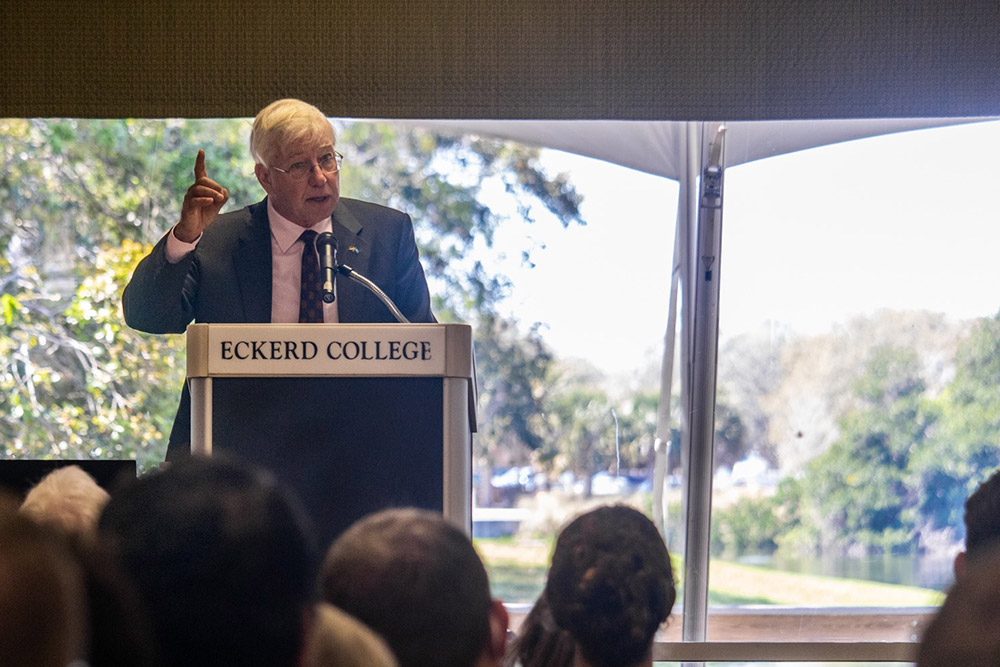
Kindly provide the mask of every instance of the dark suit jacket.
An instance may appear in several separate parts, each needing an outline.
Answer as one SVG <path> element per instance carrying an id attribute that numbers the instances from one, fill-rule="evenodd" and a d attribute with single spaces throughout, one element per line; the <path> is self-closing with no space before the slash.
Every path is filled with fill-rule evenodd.
<path id="1" fill-rule="evenodd" d="M 271 242 L 266 200 L 240 210 L 220 216 L 206 229 L 195 250 L 175 265 L 166 261 L 166 235 L 138 265 L 123 294 L 123 310 L 127 325 L 149 333 L 183 333 L 192 320 L 205 323 L 269 323 L 271 314 Z M 333 214 L 333 232 L 338 244 L 338 259 L 377 284 L 411 322 L 433 322 L 428 289 L 415 244 L 411 220 L 405 213 L 367 202 L 342 198 Z M 341 276 L 337 282 L 338 313 L 341 322 L 396 322 L 382 302 L 361 285 Z M 189 443 L 190 421 L 189 395 L 185 386 L 170 437 L 168 459 L 183 454 Z"/>

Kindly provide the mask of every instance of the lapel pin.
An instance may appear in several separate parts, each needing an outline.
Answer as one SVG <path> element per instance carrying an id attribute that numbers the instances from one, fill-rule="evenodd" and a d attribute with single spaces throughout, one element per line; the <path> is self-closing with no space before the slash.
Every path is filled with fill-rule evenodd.
<path id="1" fill-rule="evenodd" d="M 349 246 L 348 251 L 356 255 L 358 255 L 360 251 L 357 247 L 352 245 L 353 246 Z"/>

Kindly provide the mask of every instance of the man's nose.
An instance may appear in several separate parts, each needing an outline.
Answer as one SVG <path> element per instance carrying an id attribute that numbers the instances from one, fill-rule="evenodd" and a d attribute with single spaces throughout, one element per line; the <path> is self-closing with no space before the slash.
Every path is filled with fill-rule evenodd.
<path id="1" fill-rule="evenodd" d="M 321 168 L 319 164 L 314 164 L 309 175 L 309 180 L 311 184 L 321 186 L 325 184 L 328 179 L 327 173 Z"/>

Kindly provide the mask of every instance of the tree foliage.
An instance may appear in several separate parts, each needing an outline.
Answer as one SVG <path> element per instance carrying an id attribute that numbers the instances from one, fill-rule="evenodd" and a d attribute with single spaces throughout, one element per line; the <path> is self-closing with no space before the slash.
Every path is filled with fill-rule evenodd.
<path id="1" fill-rule="evenodd" d="M 184 338 L 142 335 L 123 326 L 118 298 L 134 264 L 175 221 L 197 149 L 206 149 L 209 174 L 229 189 L 232 209 L 260 199 L 247 147 L 248 121 L 0 119 L 0 390 L 0 437 L 5 457 L 136 458 L 144 469 L 162 461 L 167 431 L 184 374 Z M 744 337 L 721 348 L 716 431 L 716 463 L 731 465 L 751 450 L 761 453 L 788 473 L 773 496 L 720 512 L 714 525 L 717 548 L 835 550 L 853 552 L 919 550 L 933 532 L 957 531 L 965 498 L 1000 462 L 1000 315 L 956 326 L 937 314 L 885 312 L 851 321 L 825 336 L 797 337 L 782 331 Z M 338 143 L 347 158 L 342 175 L 342 194 L 383 203 L 410 212 L 440 320 L 471 322 L 475 332 L 480 413 L 475 455 L 487 474 L 496 461 L 532 463 L 554 474 L 569 469 L 587 481 L 598 471 L 625 473 L 651 464 L 657 401 L 655 391 L 613 395 L 593 372 L 559 360 L 536 328 L 500 314 L 510 283 L 486 261 L 505 212 L 528 219 L 552 214 L 564 225 L 582 224 L 579 196 L 565 176 L 545 173 L 537 149 L 480 137 L 455 137 L 383 123 L 344 122 Z M 519 259 L 532 262 L 530 245 Z"/>
<path id="2" fill-rule="evenodd" d="M 711 550 L 715 555 L 752 553 L 764 554 L 773 552 L 777 547 L 776 539 L 782 531 L 783 524 L 776 511 L 776 504 L 771 497 L 763 496 L 746 498 L 737 503 L 714 511 L 711 524 Z"/>
<path id="3" fill-rule="evenodd" d="M 865 373 L 855 384 L 855 394 L 862 406 L 845 415 L 841 424 L 841 436 L 826 453 L 811 462 L 807 479 L 824 520 L 824 548 L 856 544 L 866 550 L 889 551 L 910 550 L 916 543 L 916 501 L 910 468 L 911 457 L 922 445 L 936 417 L 924 396 L 925 385 L 921 377 L 918 356 L 910 350 L 882 347 L 873 351 Z"/>
<path id="4" fill-rule="evenodd" d="M 509 285 L 506 276 L 490 273 L 476 247 L 492 248 L 495 231 L 507 218 L 495 211 L 483 191 L 491 184 L 507 194 L 519 216 L 531 222 L 541 210 L 551 213 L 564 226 L 583 223 L 579 208 L 582 200 L 564 174 L 548 175 L 539 164 L 539 149 L 477 136 L 452 136 L 385 123 L 356 122 L 345 124 L 339 139 L 348 160 L 342 175 L 343 195 L 380 202 L 412 214 L 423 264 L 432 283 L 436 313 L 444 317 L 475 323 L 481 313 L 488 319 L 496 316 L 495 305 L 506 296 Z M 523 261 L 530 261 L 530 248 L 524 249 Z"/>
<path id="5" fill-rule="evenodd" d="M 173 216 L 176 187 L 190 171 L 190 160 L 179 148 L 211 139 L 223 143 L 235 130 L 235 122 L 222 123 L 211 133 L 205 127 L 168 121 L 30 120 L 0 120 L 0 196 L 5 202 L 0 223 L 2 245 L 3 317 L 2 356 L 0 428 L 6 455 L 39 458 L 136 458 L 142 468 L 163 460 L 162 435 L 183 377 L 182 341 L 142 336 L 123 327 L 118 302 L 121 289 L 136 261 L 149 249 L 143 243 L 159 233 Z"/>
<path id="6" fill-rule="evenodd" d="M 919 551 L 932 545 L 952 544 L 961 537 L 963 504 L 968 495 L 1000 465 L 1000 316 L 979 319 L 973 327 L 948 325 L 926 314 L 908 313 L 895 316 L 901 335 L 888 335 L 893 322 L 882 313 L 867 321 L 857 320 L 843 335 L 857 347 L 840 355 L 867 355 L 859 374 L 841 361 L 826 368 L 833 336 L 815 338 L 817 354 L 810 356 L 811 345 L 800 339 L 793 343 L 804 369 L 813 373 L 812 387 L 821 387 L 826 380 L 850 388 L 835 400 L 841 405 L 832 441 L 818 454 L 813 455 L 798 474 L 785 477 L 772 497 L 744 510 L 728 508 L 717 513 L 716 548 L 734 550 L 748 544 L 768 544 L 756 538 L 761 532 L 747 529 L 746 515 L 753 509 L 764 525 L 772 525 L 770 515 L 780 518 L 776 534 L 766 536 L 782 550 L 857 554 Z M 816 389 L 798 385 L 801 403 Z M 887 339 L 909 344 L 886 344 Z"/>
<path id="7" fill-rule="evenodd" d="M 996 317 L 982 320 L 957 347 L 954 378 L 938 396 L 929 392 L 924 376 L 926 366 L 914 350 L 884 346 L 873 349 L 864 374 L 853 383 L 856 406 L 840 418 L 840 436 L 827 451 L 810 462 L 803 477 L 794 481 L 800 492 L 786 495 L 779 504 L 792 519 L 777 541 L 786 547 L 810 551 L 842 551 L 852 553 L 912 552 L 921 549 L 936 531 L 953 535 L 961 533 L 963 500 L 1000 464 L 997 431 L 1000 403 L 995 394 L 1000 378 L 1000 326 Z"/>
<path id="8" fill-rule="evenodd" d="M 159 443 L 169 427 L 179 387 L 184 378 L 182 339 L 159 340 L 124 327 L 118 306 L 121 284 L 149 248 L 127 240 L 120 247 L 100 250 L 90 274 L 83 279 L 68 306 L 50 308 L 37 292 L 22 290 L 18 298 L 3 295 L 7 305 L 0 344 L 7 371 L 0 381 L 0 409 L 5 456 L 44 458 L 135 458 L 141 468 L 153 467 L 163 459 Z"/>
<path id="9" fill-rule="evenodd" d="M 920 511 L 930 529 L 960 528 L 962 524 L 962 509 L 965 498 L 1000 465 L 1000 315 L 979 320 L 968 337 L 963 341 L 956 353 L 955 376 L 940 399 L 941 418 L 934 436 L 914 459 L 919 475 Z"/>
<path id="10" fill-rule="evenodd" d="M 136 262 L 176 220 L 198 149 L 206 150 L 208 174 L 230 190 L 229 211 L 257 200 L 264 194 L 253 177 L 247 145 L 249 123 L 245 118 L 208 121 L 161 120 L 0 119 L 0 265 L 2 332 L 0 382 L 0 432 L 7 457 L 137 458 L 143 468 L 162 461 L 166 435 L 184 373 L 183 337 L 141 335 L 123 326 L 118 297 Z M 484 353 L 479 385 L 494 425 L 484 429 L 484 440 L 518 439 L 528 447 L 537 447 L 540 432 L 529 416 L 537 406 L 539 382 L 552 358 L 534 332 L 524 333 L 496 313 L 507 286 L 504 276 L 491 274 L 475 253 L 490 246 L 496 228 L 504 221 L 483 198 L 482 185 L 497 180 L 522 214 L 547 209 L 565 225 L 581 223 L 578 195 L 564 175 L 548 176 L 539 164 L 539 150 L 472 137 L 454 138 L 377 123 L 350 123 L 342 130 L 340 143 L 351 159 L 343 172 L 343 193 L 402 208 L 412 214 L 423 260 L 435 295 L 435 309 L 444 321 L 462 319 L 474 323 L 478 346 Z"/>

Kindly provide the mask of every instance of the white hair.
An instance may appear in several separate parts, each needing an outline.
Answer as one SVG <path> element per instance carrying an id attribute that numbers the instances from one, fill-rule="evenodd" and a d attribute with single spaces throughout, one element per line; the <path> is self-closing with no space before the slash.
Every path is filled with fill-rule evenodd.
<path id="1" fill-rule="evenodd" d="M 326 116 L 316 107 L 300 100 L 288 98 L 273 102 L 260 111 L 253 122 L 250 138 L 250 152 L 256 163 L 269 167 L 269 161 L 275 159 L 283 146 L 305 140 L 324 140 L 328 135 L 333 137 L 333 143 L 336 144 L 336 136 L 332 126 Z"/>
<path id="2" fill-rule="evenodd" d="M 86 472 L 78 466 L 70 465 L 57 468 L 49 473 L 29 491 L 19 510 L 37 522 L 54 526 L 70 534 L 83 535 L 89 534 L 95 529 L 99 515 L 109 498 L 109 494 Z"/>
<path id="3" fill-rule="evenodd" d="M 305 654 L 305 667 L 398 667 L 398 663 L 388 646 L 376 633 L 361 622 L 333 605 L 321 602 L 316 605 L 316 619 L 307 639 Z"/>

